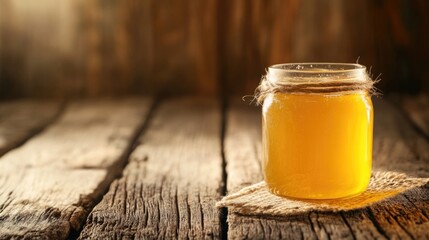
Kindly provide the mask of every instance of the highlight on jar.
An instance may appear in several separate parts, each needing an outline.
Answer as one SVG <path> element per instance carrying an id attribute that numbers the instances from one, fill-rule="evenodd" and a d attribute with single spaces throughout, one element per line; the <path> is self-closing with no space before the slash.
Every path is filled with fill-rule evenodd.
<path id="1" fill-rule="evenodd" d="M 371 98 L 374 81 L 369 77 L 365 66 L 357 64 L 329 63 L 290 63 L 270 66 L 260 85 L 257 89 L 256 99 L 262 104 L 262 147 L 263 151 L 262 164 L 265 181 L 270 192 L 285 197 L 305 199 L 331 199 L 348 197 L 356 195 L 365 191 L 369 183 L 372 169 L 373 109 Z"/>

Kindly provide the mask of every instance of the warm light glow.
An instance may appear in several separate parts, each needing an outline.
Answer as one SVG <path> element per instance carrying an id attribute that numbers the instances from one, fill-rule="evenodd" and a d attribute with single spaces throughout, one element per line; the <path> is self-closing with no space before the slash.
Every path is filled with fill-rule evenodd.
<path id="1" fill-rule="evenodd" d="M 302 198 L 325 199 L 343 197 L 357 194 L 364 191 L 368 185 L 371 173 L 372 155 L 372 134 L 373 116 L 371 100 L 367 93 L 357 94 L 336 95 L 302 94 L 271 94 L 264 103 L 263 113 L 264 171 L 267 184 L 271 191 L 277 194 L 291 197 Z"/>

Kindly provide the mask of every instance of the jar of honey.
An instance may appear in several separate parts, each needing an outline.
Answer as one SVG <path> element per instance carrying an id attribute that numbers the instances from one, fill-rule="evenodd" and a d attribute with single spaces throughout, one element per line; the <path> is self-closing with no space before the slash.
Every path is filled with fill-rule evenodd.
<path id="1" fill-rule="evenodd" d="M 373 82 L 369 77 L 364 66 L 356 64 L 318 63 L 306 63 L 302 64 L 280 64 L 269 67 L 268 71 L 259 88 L 259 97 L 263 99 L 262 121 L 263 137 L 263 167 L 264 177 L 268 188 L 274 194 L 293 198 L 314 199 L 328 199 L 341 198 L 356 195 L 366 190 L 370 180 L 372 163 L 373 109 L 370 93 Z"/>

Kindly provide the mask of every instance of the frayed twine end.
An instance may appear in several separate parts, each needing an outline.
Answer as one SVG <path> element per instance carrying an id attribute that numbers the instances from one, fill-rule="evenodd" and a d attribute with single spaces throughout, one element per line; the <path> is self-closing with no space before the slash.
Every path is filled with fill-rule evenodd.
<path id="1" fill-rule="evenodd" d="M 338 94 L 344 94 L 362 91 L 367 91 L 372 96 L 378 96 L 382 95 L 381 91 L 374 86 L 377 83 L 381 81 L 379 73 L 376 79 L 372 80 L 369 73 L 367 79 L 363 81 L 350 81 L 350 79 L 345 79 L 344 81 L 338 80 L 314 82 L 309 81 L 301 83 L 293 82 L 285 83 L 270 81 L 266 75 L 262 76 L 260 83 L 256 89 L 254 95 L 247 95 L 242 98 L 245 102 L 247 98 L 251 98 L 250 104 L 256 102 L 256 105 L 262 105 L 267 96 L 272 93 L 290 93 L 313 94 L 329 94 L 333 93 Z"/>

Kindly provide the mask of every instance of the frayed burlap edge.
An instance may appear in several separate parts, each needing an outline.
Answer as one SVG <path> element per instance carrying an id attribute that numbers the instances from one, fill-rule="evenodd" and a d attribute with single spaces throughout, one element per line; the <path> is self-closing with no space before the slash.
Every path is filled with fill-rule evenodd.
<path id="1" fill-rule="evenodd" d="M 291 199 L 271 194 L 266 187 L 265 181 L 244 188 L 235 193 L 226 196 L 220 201 L 216 203 L 216 207 L 228 207 L 230 212 L 246 215 L 284 216 L 317 210 L 318 211 L 344 211 L 362 208 L 391 198 L 401 193 L 424 185 L 429 182 L 429 178 L 417 178 L 409 177 L 403 173 L 391 172 L 374 172 L 372 176 L 368 189 L 363 193 L 359 195 L 347 198 L 323 200 L 305 200 Z"/>
<path id="2" fill-rule="evenodd" d="M 368 74 L 361 80 L 351 79 L 316 79 L 303 81 L 299 82 L 295 81 L 286 81 L 271 80 L 267 73 L 267 75 L 262 76 L 259 86 L 256 89 L 253 98 L 259 106 L 261 105 L 267 96 L 272 93 L 283 93 L 316 94 L 345 94 L 363 91 L 367 92 L 371 95 L 380 95 L 380 91 L 373 85 L 380 81 L 378 78 L 374 80 L 370 78 Z"/>

